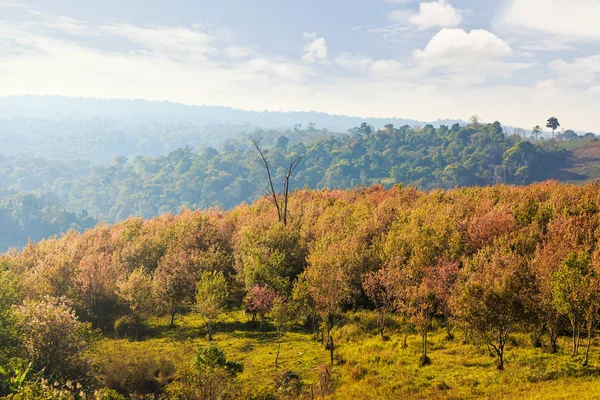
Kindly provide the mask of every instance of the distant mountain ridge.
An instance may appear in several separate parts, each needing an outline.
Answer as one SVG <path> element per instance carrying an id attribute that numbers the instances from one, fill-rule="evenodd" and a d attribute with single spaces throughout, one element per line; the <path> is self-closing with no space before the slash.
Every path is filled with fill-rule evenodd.
<path id="1" fill-rule="evenodd" d="M 289 112 L 273 111 L 250 111 L 221 106 L 199 106 L 163 101 L 156 101 L 116 99 L 79 98 L 73 97 L 25 95 L 21 96 L 0 97 L 0 119 L 5 119 L 19 117 L 57 120 L 72 118 L 78 119 L 105 118 L 133 123 L 140 122 L 186 122 L 204 125 L 220 124 L 245 126 L 268 129 L 289 128 L 297 124 L 306 125 L 313 123 L 318 127 L 340 132 L 345 132 L 350 128 L 366 122 L 377 129 L 383 128 L 387 124 L 392 124 L 398 127 L 408 125 L 412 127 L 430 124 L 436 127 L 443 125 L 464 124 L 465 121 L 454 119 L 439 119 L 435 121 L 421 121 L 410 119 L 392 117 L 388 118 L 376 118 L 328 114 L 323 112 L 312 111 L 308 112 L 294 111 Z"/>

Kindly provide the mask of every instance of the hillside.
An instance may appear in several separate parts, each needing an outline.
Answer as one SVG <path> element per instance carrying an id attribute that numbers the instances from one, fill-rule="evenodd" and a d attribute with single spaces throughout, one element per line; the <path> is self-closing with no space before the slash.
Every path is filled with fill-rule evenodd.
<path id="1" fill-rule="evenodd" d="M 59 96 L 27 96 L 0 97 L 0 119 L 19 118 L 57 120 L 107 119 L 115 121 L 135 123 L 184 123 L 202 125 L 223 125 L 270 129 L 287 129 L 298 125 L 307 126 L 311 123 L 322 129 L 345 132 L 348 128 L 365 122 L 379 129 L 390 123 L 399 126 L 423 126 L 430 124 L 436 127 L 466 122 L 458 119 L 441 119 L 429 122 L 395 117 L 383 118 L 371 118 L 364 116 L 333 115 L 321 112 L 311 111 L 306 112 L 256 111 L 241 110 L 222 106 L 196 106 L 164 101 L 160 102 L 135 99 L 130 100 L 114 99 L 79 98 Z"/>
<path id="2" fill-rule="evenodd" d="M 565 168 L 565 172 L 570 175 L 564 177 L 564 181 L 581 182 L 590 182 L 600 180 L 600 141 L 576 141 L 563 144 L 560 146 L 570 151 L 570 161 L 568 167 Z"/>
<path id="3" fill-rule="evenodd" d="M 600 200 L 598 184 L 579 186 L 548 182 L 527 186 L 498 185 L 482 188 L 424 191 L 398 185 L 387 191 L 381 186 L 350 190 L 297 191 L 290 198 L 288 224 L 283 224 L 268 198 L 227 211 L 185 211 L 179 215 L 167 214 L 150 220 L 134 219 L 28 245 L 23 251 L 0 256 L 0 344 L 0 388 L 0 396 L 12 393 L 22 399 L 47 398 L 65 400 L 150 398 L 193 399 L 212 393 L 214 398 L 277 399 L 324 397 L 332 399 L 429 398 L 437 399 L 514 398 L 541 399 L 595 398 L 599 390 L 600 346 L 597 329 L 600 286 Z"/>
<path id="4" fill-rule="evenodd" d="M 523 184 L 564 176 L 562 170 L 568 163 L 568 153 L 548 143 L 533 143 L 516 136 L 507 136 L 499 122 L 491 124 L 477 124 L 414 128 L 407 126 L 396 127 L 390 124 L 380 131 L 365 123 L 350 129 L 347 134 L 333 134 L 310 127 L 285 130 L 259 130 L 254 132 L 269 163 L 277 192 L 282 190 L 286 170 L 295 159 L 302 157 L 290 181 L 290 189 L 349 188 L 382 184 L 388 188 L 398 183 L 429 189 L 493 184 L 498 183 Z M 216 147 L 204 146 L 194 149 L 186 146 L 162 156 L 114 157 L 112 164 L 95 164 L 83 161 L 49 159 L 24 155 L 0 157 L 0 189 L 6 197 L 24 193 L 47 194 L 68 212 L 85 215 L 100 221 L 117 222 L 134 215 L 149 218 L 171 211 L 178 212 L 184 207 L 199 209 L 215 207 L 230 209 L 243 202 L 250 203 L 264 194 L 268 184 L 266 171 L 258 161 L 258 153 L 246 135 L 237 135 Z M 66 231 L 71 225 L 62 225 L 55 233 Z M 29 236 L 36 240 L 41 237 L 32 231 Z M 22 219 L 32 218 L 14 215 Z"/>

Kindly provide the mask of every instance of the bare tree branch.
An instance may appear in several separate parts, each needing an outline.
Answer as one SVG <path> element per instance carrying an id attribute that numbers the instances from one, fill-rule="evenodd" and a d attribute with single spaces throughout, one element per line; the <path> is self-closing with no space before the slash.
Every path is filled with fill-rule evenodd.
<path id="1" fill-rule="evenodd" d="M 259 160 L 267 172 L 270 191 L 268 188 L 265 195 L 275 206 L 277 210 L 279 222 L 283 222 L 284 226 L 287 226 L 288 218 L 289 183 L 291 177 L 294 172 L 304 157 L 304 155 L 294 159 L 288 168 L 284 176 L 283 210 L 279 201 L 277 192 L 275 191 L 271 172 L 269 164 L 264 153 L 260 147 L 260 139 L 256 137 L 251 137 L 250 139 L 252 144 L 256 149 L 260 156 Z"/>
<path id="2" fill-rule="evenodd" d="M 288 206 L 289 192 L 289 181 L 291 176 L 302 160 L 305 156 L 300 156 L 291 163 L 285 176 L 284 189 L 284 203 L 283 220 L 284 226 L 287 225 Z"/>
<path id="3" fill-rule="evenodd" d="M 251 137 L 251 142 L 256 149 L 259 153 L 261 158 L 261 162 L 265 168 L 267 172 L 270 188 L 270 196 L 272 196 L 272 201 L 275 206 L 277 210 L 279 223 L 282 221 L 282 215 L 281 210 L 274 187 L 271 173 L 269 164 L 263 152 L 260 148 L 259 144 L 261 140 L 255 137 Z"/>

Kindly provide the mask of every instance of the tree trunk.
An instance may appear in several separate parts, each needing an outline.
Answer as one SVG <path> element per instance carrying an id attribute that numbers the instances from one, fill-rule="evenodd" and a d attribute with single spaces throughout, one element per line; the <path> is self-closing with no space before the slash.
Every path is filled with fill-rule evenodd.
<path id="1" fill-rule="evenodd" d="M 499 347 L 497 362 L 497 369 L 500 371 L 504 370 L 503 353 L 503 347 L 501 350 Z"/>
<path id="2" fill-rule="evenodd" d="M 276 368 L 278 365 L 278 360 L 280 352 L 281 344 L 282 340 L 282 336 L 280 332 L 279 339 L 279 340 L 277 352 L 275 362 L 275 364 Z"/>
<path id="3" fill-rule="evenodd" d="M 554 329 L 550 329 L 549 332 L 549 352 L 554 355 L 557 351 L 557 344 L 558 334 Z"/>
<path id="4" fill-rule="evenodd" d="M 379 328 L 381 339 L 384 339 L 385 321 L 385 313 L 383 312 L 381 312 L 379 317 L 380 319 Z"/>
<path id="5" fill-rule="evenodd" d="M 422 336 L 422 354 L 420 358 L 420 366 L 424 366 L 432 364 L 431 363 L 431 361 L 427 355 L 428 338 L 428 334 L 426 331 Z"/>
<path id="6" fill-rule="evenodd" d="M 330 363 L 333 367 L 334 359 L 334 343 L 333 338 L 330 333 L 329 335 L 328 344 L 329 345 L 330 357 Z"/>
<path id="7" fill-rule="evenodd" d="M 507 333 L 508 332 L 502 332 L 502 329 L 499 334 L 499 340 L 497 350 L 497 357 L 498 355 L 497 364 L 497 369 L 500 371 L 504 370 L 504 362 L 503 357 L 504 349 Z"/>
<path id="8" fill-rule="evenodd" d="M 212 341 L 212 333 L 211 324 L 209 323 L 207 323 L 207 328 L 208 340 L 209 342 Z"/>
<path id="9" fill-rule="evenodd" d="M 454 340 L 454 335 L 452 332 L 452 327 L 449 318 L 447 318 L 446 321 L 446 336 L 447 340 Z"/>
<path id="10" fill-rule="evenodd" d="M 176 308 L 173 308 L 171 314 L 170 324 L 169 327 L 172 328 L 174 327 L 174 319 L 176 312 Z"/>
<path id="11" fill-rule="evenodd" d="M 490 348 L 490 344 L 486 341 L 486 345 L 488 350 L 488 354 L 492 357 L 494 356 L 494 351 L 493 353 L 491 346 Z"/>
<path id="12" fill-rule="evenodd" d="M 589 357 L 589 352 L 591 344 L 592 329 L 592 325 L 590 322 L 588 325 L 588 337 L 584 360 L 583 365 L 584 367 L 588 365 Z"/>
<path id="13" fill-rule="evenodd" d="M 406 349 L 408 347 L 407 342 L 408 334 L 405 334 L 404 337 L 403 348 Z"/>
<path id="14" fill-rule="evenodd" d="M 575 320 L 572 324 L 572 355 L 575 356 L 578 354 L 578 350 L 579 334 L 578 325 L 576 321 Z"/>
<path id="15" fill-rule="evenodd" d="M 264 318 L 261 316 L 259 327 L 259 337 L 262 337 L 262 330 Z"/>

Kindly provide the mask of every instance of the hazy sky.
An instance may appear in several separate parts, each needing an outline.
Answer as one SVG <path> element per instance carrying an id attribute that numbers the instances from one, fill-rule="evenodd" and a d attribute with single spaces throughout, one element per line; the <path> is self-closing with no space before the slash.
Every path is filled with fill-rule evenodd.
<path id="1" fill-rule="evenodd" d="M 555 114 L 566 128 L 600 132 L 600 0 L 444 0 L 425 2 L 406 0 L 101 0 L 0 1 L 0 96 L 23 94 L 50 94 L 110 98 L 139 98 L 197 104 L 224 105 L 253 110 L 314 110 L 341 114 L 382 117 L 393 116 L 426 120 L 467 117 L 476 113 L 486 120 L 530 128 Z"/>

